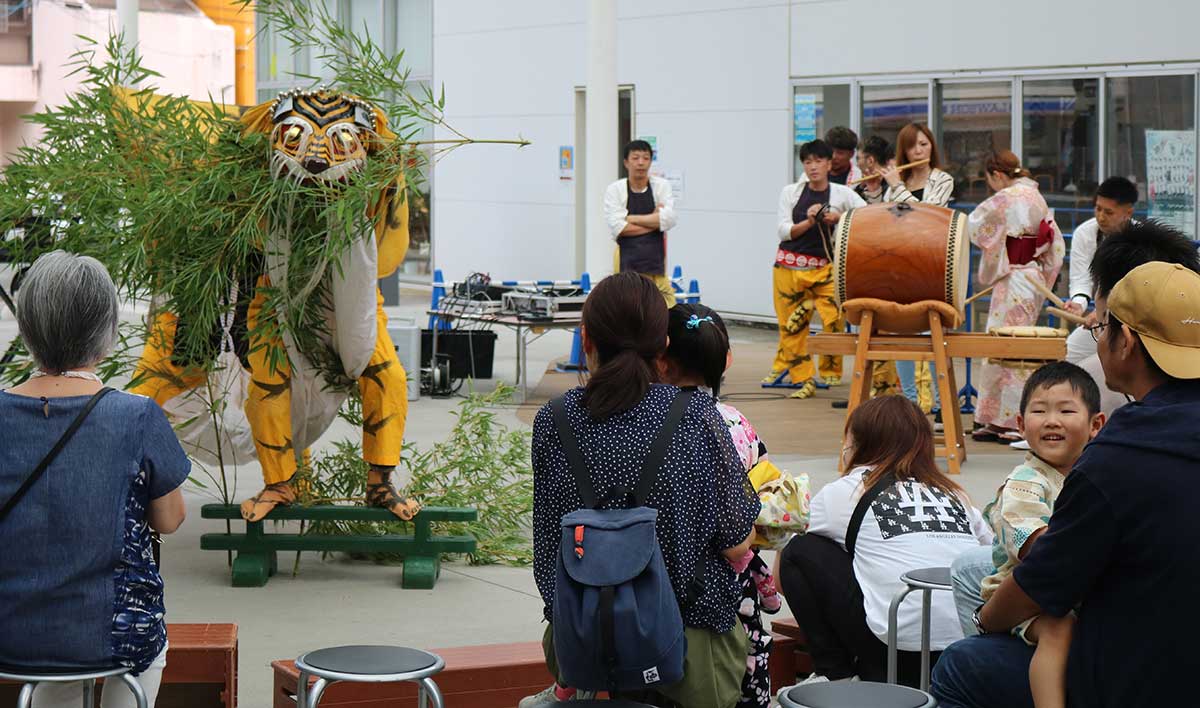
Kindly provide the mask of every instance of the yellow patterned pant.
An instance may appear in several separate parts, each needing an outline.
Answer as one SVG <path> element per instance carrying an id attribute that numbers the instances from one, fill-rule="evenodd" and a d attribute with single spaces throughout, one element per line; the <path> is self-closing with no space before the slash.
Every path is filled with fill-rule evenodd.
<path id="1" fill-rule="evenodd" d="M 298 466 L 298 458 L 291 439 L 290 367 L 285 357 L 271 368 L 268 351 L 283 351 L 283 345 L 277 330 L 269 340 L 251 336 L 249 362 L 251 380 L 245 408 L 266 485 L 292 478 Z M 374 466 L 393 467 L 399 463 L 407 412 L 407 380 L 387 331 L 387 318 L 382 308 L 383 298 L 377 293 L 377 334 L 372 356 L 358 382 L 363 404 L 363 459 Z M 174 314 L 159 314 L 134 378 L 140 383 L 130 391 L 151 397 L 161 405 L 172 398 L 202 383 L 205 375 L 198 371 L 186 371 L 171 361 L 176 323 Z M 261 287 L 270 284 L 264 275 L 248 310 L 247 331 L 254 333 L 265 299 Z"/>
<path id="2" fill-rule="evenodd" d="M 819 314 L 824 332 L 839 333 L 844 331 L 844 323 L 834 297 L 835 293 L 831 265 L 809 270 L 792 270 L 780 267 L 773 268 L 774 302 L 779 330 L 779 344 L 772 370 L 777 371 L 789 370 L 791 382 L 798 384 L 813 378 L 815 371 L 812 358 L 807 352 L 807 340 L 813 313 Z M 819 369 L 822 378 L 842 377 L 842 356 L 820 356 Z"/>

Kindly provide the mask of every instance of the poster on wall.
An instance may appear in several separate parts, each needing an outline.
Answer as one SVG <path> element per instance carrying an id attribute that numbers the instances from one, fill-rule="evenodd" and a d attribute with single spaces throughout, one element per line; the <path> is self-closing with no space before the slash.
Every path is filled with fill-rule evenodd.
<path id="1" fill-rule="evenodd" d="M 660 157 L 658 144 L 656 136 L 639 136 L 638 139 L 647 142 L 651 146 L 652 163 L 657 163 Z"/>
<path id="2" fill-rule="evenodd" d="M 1195 234 L 1196 165 L 1196 143 L 1194 131 L 1146 130 L 1146 160 L 1148 215 L 1176 227 L 1193 238 Z"/>
<path id="3" fill-rule="evenodd" d="M 794 97 L 794 144 L 801 144 L 816 139 L 816 94 L 804 94 L 796 93 Z"/>
<path id="4" fill-rule="evenodd" d="M 559 146 L 559 177 L 561 181 L 568 181 L 573 180 L 574 172 L 573 146 Z"/>

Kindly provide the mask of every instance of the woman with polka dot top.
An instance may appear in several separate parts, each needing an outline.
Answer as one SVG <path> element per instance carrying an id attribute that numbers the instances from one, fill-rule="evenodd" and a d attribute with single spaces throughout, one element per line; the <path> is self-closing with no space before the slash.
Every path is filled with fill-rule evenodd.
<path id="1" fill-rule="evenodd" d="M 645 505 L 658 510 L 656 533 L 686 628 L 689 653 L 682 682 L 659 688 L 653 697 L 691 708 L 732 708 L 739 701 L 748 640 L 735 615 L 740 591 L 737 575 L 725 558 L 739 559 L 749 548 L 760 505 L 712 397 L 693 396 L 675 433 Z M 659 383 L 657 363 L 667 347 L 668 310 L 653 283 L 636 273 L 620 273 L 602 280 L 587 297 L 582 316 L 582 339 L 591 374 L 588 384 L 564 394 L 567 416 L 580 447 L 597 497 L 602 499 L 616 487 L 635 488 L 642 464 L 679 388 Z M 535 579 L 544 603 L 544 619 L 551 621 L 561 517 L 584 507 L 548 405 L 537 414 L 533 432 L 534 507 L 533 520 Z M 538 704 L 575 699 L 574 690 L 556 684 L 537 696 Z M 688 589 L 702 564 L 703 589 L 690 603 Z M 550 628 L 544 639 L 548 667 L 557 674 Z M 620 508 L 612 501 L 603 503 L 600 508 Z"/>

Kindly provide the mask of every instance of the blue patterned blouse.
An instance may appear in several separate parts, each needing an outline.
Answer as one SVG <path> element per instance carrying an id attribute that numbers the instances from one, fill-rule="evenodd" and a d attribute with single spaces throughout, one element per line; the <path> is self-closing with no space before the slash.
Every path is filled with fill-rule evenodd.
<path id="1" fill-rule="evenodd" d="M 740 585 L 735 572 L 719 551 L 738 545 L 748 536 L 761 507 L 722 418 L 710 396 L 695 395 L 675 432 L 646 504 L 659 512 L 655 530 L 686 625 L 722 633 L 733 628 L 740 596 Z M 652 440 L 661 428 L 678 388 L 655 383 L 635 407 L 602 421 L 594 420 L 580 404 L 585 389 L 577 388 L 565 393 L 565 409 L 591 474 L 596 494 L 602 498 L 617 486 L 634 489 Z M 532 464 L 534 475 L 534 572 L 548 622 L 552 616 L 561 517 L 583 506 L 547 403 L 538 414 L 533 427 Z M 686 604 L 687 590 L 702 556 L 704 589 L 694 603 Z"/>
<path id="2" fill-rule="evenodd" d="M 162 410 L 148 398 L 113 391 L 103 398 L 39 481 L 0 524 L 0 664 L 23 667 L 85 667 L 125 665 L 140 674 L 162 650 L 166 640 L 162 580 L 152 556 L 146 513 L 150 501 L 177 489 L 190 473 L 190 464 Z M 90 398 L 86 396 L 40 399 L 0 392 L 0 500 L 7 500 L 34 469 Z"/>

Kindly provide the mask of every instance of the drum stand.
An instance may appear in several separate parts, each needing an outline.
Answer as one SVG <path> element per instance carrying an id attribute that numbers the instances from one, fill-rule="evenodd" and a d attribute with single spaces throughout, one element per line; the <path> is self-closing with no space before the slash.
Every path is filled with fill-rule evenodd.
<path id="1" fill-rule="evenodd" d="M 953 313 L 953 309 L 943 303 L 929 301 L 904 306 L 910 319 L 915 312 L 918 317 L 923 309 L 930 334 L 897 338 L 887 335 L 876 337 L 877 312 L 868 306 L 860 306 L 859 330 L 854 353 L 855 359 L 847 415 L 852 414 L 855 408 L 869 399 L 873 372 L 877 362 L 900 360 L 934 361 L 937 372 L 937 385 L 942 407 L 943 433 L 935 435 L 935 454 L 946 458 L 949 474 L 959 474 L 966 457 L 965 441 L 953 363 L 946 344 L 946 309 Z M 849 300 L 843 305 L 848 312 L 855 309 L 855 300 Z"/>

